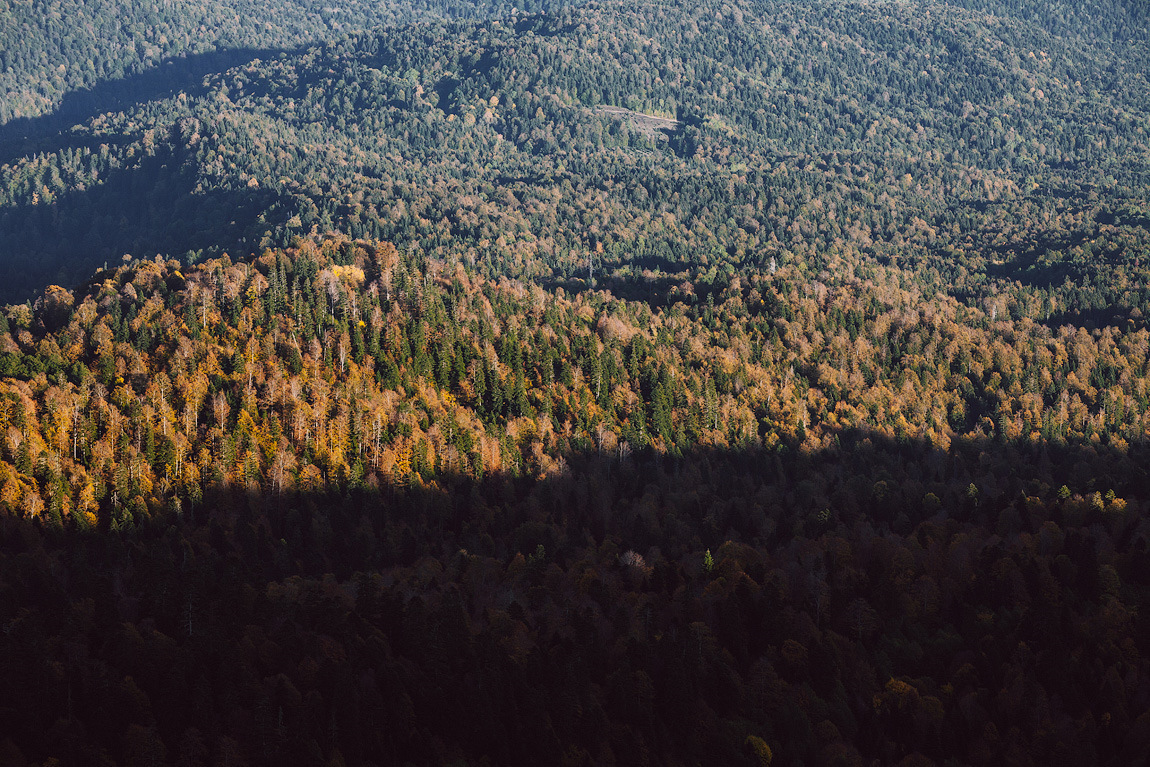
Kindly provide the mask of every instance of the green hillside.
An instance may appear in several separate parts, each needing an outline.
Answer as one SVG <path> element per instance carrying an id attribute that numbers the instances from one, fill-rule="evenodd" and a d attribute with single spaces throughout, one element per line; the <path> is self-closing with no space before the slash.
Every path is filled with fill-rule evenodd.
<path id="1" fill-rule="evenodd" d="M 245 256 L 315 230 L 382 238 L 474 265 L 485 273 L 563 281 L 586 275 L 589 257 L 600 276 L 627 280 L 649 272 L 707 285 L 740 269 L 791 260 L 817 272 L 867 260 L 911 266 L 917 280 L 972 301 L 1025 284 L 1015 304 L 1048 290 L 1054 310 L 1111 316 L 1115 307 L 1133 305 L 1147 223 L 1147 48 L 1137 42 L 1058 35 L 1033 21 L 937 4 L 692 5 L 610 3 L 502 23 L 421 25 L 359 35 L 302 51 L 268 52 L 146 103 L 100 115 L 61 133 L 4 142 L 0 229 L 17 280 L 6 286 L 11 300 L 52 281 L 76 285 L 96 267 L 125 253 L 196 258 L 199 253 Z M 644 121 L 601 108 L 612 106 L 679 122 L 673 129 L 643 130 Z"/>
<path id="2" fill-rule="evenodd" d="M 25 0 L 8 4 L 0 13 L 0 102 L 0 124 L 22 118 L 32 118 L 58 111 L 74 117 L 80 105 L 96 103 L 87 91 L 131 95 L 131 84 L 116 82 L 124 78 L 184 65 L 186 57 L 246 49 L 285 49 L 303 47 L 368 29 L 430 19 L 474 18 L 525 10 L 542 11 L 548 3 L 490 3 L 455 0 L 404 2 L 365 2 L 357 0 L 336 4 L 305 0 L 278 0 L 255 2 L 248 0 L 169 0 L 163 4 L 133 0 Z"/>

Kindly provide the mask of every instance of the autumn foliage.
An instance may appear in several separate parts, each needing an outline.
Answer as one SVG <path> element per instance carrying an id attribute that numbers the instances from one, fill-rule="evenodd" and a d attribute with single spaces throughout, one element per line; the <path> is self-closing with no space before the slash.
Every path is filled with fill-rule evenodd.
<path id="1" fill-rule="evenodd" d="M 3 329 L 0 605 L 0 736 L 5 762 L 360 764 L 480 762 L 815 764 L 1055 762 L 1072 753 L 1092 762 L 1127 763 L 1147 748 L 1147 544 L 1145 455 L 1148 334 L 1146 329 L 1053 327 L 903 290 L 896 273 L 876 266 L 829 284 L 790 267 L 733 280 L 702 300 L 656 306 L 590 290 L 571 294 L 482 277 L 378 242 L 311 238 L 248 263 L 128 261 L 72 293 L 53 288 L 35 305 L 9 308 Z"/>

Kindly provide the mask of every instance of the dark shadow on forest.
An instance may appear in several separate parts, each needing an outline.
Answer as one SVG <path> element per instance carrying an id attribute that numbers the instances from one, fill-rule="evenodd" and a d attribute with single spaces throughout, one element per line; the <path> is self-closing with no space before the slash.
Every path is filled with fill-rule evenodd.
<path id="1" fill-rule="evenodd" d="M 332 573 L 343 580 L 358 571 L 413 564 L 424 557 L 451 558 L 460 550 L 502 560 L 535 552 L 540 545 L 565 568 L 580 548 L 610 541 L 642 553 L 656 547 L 667 556 L 679 557 L 730 541 L 768 549 L 785 545 L 796 536 L 816 537 L 836 527 L 847 531 L 862 522 L 881 532 L 907 536 L 926 519 L 953 519 L 1002 535 L 1022 530 L 1036 533 L 1046 518 L 1031 501 L 1037 499 L 1051 509 L 1063 502 L 1062 486 L 1078 499 L 1109 492 L 1132 502 L 1150 500 L 1150 448 L 1144 444 L 1118 447 L 1050 441 L 1007 441 L 994 437 L 956 438 L 946 450 L 921 439 L 897 438 L 867 430 L 842 430 L 822 449 L 810 450 L 788 441 L 770 449 L 762 447 L 600 451 L 588 442 L 563 455 L 564 471 L 541 478 L 492 472 L 477 478 L 472 472 L 432 471 L 400 487 L 354 480 L 333 473 L 327 490 L 279 493 L 248 488 L 208 488 L 203 502 L 186 507 L 180 517 L 160 510 L 139 523 L 134 533 L 112 533 L 109 528 L 118 511 L 106 504 L 101 510 L 101 534 L 159 535 L 170 524 L 218 527 L 221 545 L 234 547 L 247 563 L 267 568 L 266 577 Z M 311 538 L 317 515 L 328 515 L 333 535 L 322 542 Z"/>
<path id="2" fill-rule="evenodd" d="M 179 146 L 158 145 L 156 154 L 141 160 L 136 168 L 113 170 L 101 177 L 100 183 L 85 190 L 65 193 L 39 204 L 0 209 L 0 246 L 6 278 L 0 289 L 0 304 L 29 300 L 50 282 L 71 288 L 87 280 L 100 265 L 119 261 L 125 253 L 141 259 L 161 255 L 180 258 L 190 253 L 221 253 L 243 256 L 258 251 L 263 234 L 273 227 L 278 194 L 265 188 L 201 191 L 194 158 Z"/>
<path id="3" fill-rule="evenodd" d="M 1136 319 L 1130 313 L 1129 309 L 1120 306 L 1095 309 L 1088 309 L 1059 312 L 1053 313 L 1040 323 L 1052 329 L 1056 329 L 1067 325 L 1092 331 L 1099 328 L 1112 327 L 1125 331 L 1133 331 L 1146 326 L 1147 322 L 1144 317 Z"/>
<path id="4" fill-rule="evenodd" d="M 100 530 L 81 532 L 8 516 L 0 518 L 0 571 L 7 580 L 0 645 L 12 653 L 0 669 L 0 723 L 26 755 L 58 754 L 77 764 L 91 747 L 121 757 L 146 735 L 175 752 L 206 752 L 206 744 L 288 765 L 315 763 L 314 750 L 337 748 L 348 764 L 441 764 L 449 751 L 457 763 L 542 763 L 565 747 L 593 750 L 606 742 L 623 763 L 677 763 L 763 764 L 747 746 L 748 733 L 769 740 L 779 763 L 813 762 L 823 741 L 813 722 L 875 762 L 893 764 L 918 751 L 939 763 L 965 753 L 990 718 L 1012 716 L 992 704 L 1020 664 L 1073 712 L 1094 705 L 1099 674 L 1092 664 L 1066 664 L 1076 623 L 1107 602 L 1104 560 L 1127 590 L 1150 586 L 1150 555 L 1137 510 L 1098 509 L 1083 496 L 1112 489 L 1120 498 L 1147 498 L 1146 447 L 1013 443 L 987 438 L 958 441 L 948 449 L 863 431 L 843 431 L 824 449 L 776 448 L 599 451 L 587 444 L 567 451 L 564 469 L 542 478 L 445 472 L 397 487 L 336 480 L 337 490 L 278 493 L 209 487 L 203 501 L 182 510 L 103 507 Z M 968 697 L 943 697 L 934 720 L 885 717 L 877 702 L 891 678 L 938 685 L 967 673 Z M 1014 594 L 1039 581 L 1034 561 L 1061 576 L 1062 602 L 1016 602 Z M 1137 750 L 1122 722 L 1095 763 L 1122 764 Z M 909 616 L 906 608 L 929 600 L 935 582 L 950 590 L 934 616 Z M 1148 619 L 1139 609 L 1116 641 L 1145 634 Z M 810 713 L 793 702 L 803 696 L 820 701 Z M 963 577 L 924 579 L 954 569 Z"/>
<path id="5" fill-rule="evenodd" d="M 203 80 L 206 76 L 222 72 L 255 59 L 264 59 L 292 53 L 287 50 L 268 50 L 240 48 L 219 51 L 166 60 L 154 67 L 120 79 L 103 81 L 90 88 L 73 91 L 65 95 L 57 109 L 46 115 L 33 118 L 17 118 L 0 126 L 0 165 L 9 164 L 20 158 L 39 153 L 48 153 L 71 147 L 96 149 L 100 143 L 113 144 L 124 139 L 118 137 L 71 134 L 71 128 L 106 113 L 123 111 L 142 104 L 171 97 L 183 91 L 190 97 L 204 94 Z"/>
<path id="6" fill-rule="evenodd" d="M 592 285 L 585 270 L 539 280 L 540 285 L 550 291 L 560 288 L 571 295 L 591 290 L 607 290 L 617 297 L 629 300 L 641 301 L 655 307 L 667 306 L 673 303 L 689 301 L 689 296 L 673 296 L 673 291 L 685 281 L 691 282 L 687 275 L 691 268 L 690 264 L 652 253 L 640 253 L 621 260 L 607 260 L 596 264 L 596 279 Z M 694 297 L 698 300 L 704 300 L 708 291 L 702 283 L 693 286 L 700 292 Z M 617 271 L 625 268 L 631 271 L 629 275 L 622 275 Z"/>
<path id="7" fill-rule="evenodd" d="M 1028 286 L 1045 288 L 1062 284 L 1065 279 L 1071 276 L 1075 265 L 1066 262 L 1066 252 L 1092 240 L 1095 236 L 1080 232 L 1068 237 L 1045 240 L 1039 242 L 1021 252 L 1014 247 L 1004 245 L 990 248 L 989 252 L 1005 260 L 1000 264 L 988 263 L 986 271 L 989 276 L 1018 281 Z M 1062 254 L 1062 258 L 1047 265 L 1039 265 L 1039 259 L 1048 253 Z"/>
<path id="8" fill-rule="evenodd" d="M 86 281 L 97 267 L 127 254 L 141 257 L 228 253 L 244 256 L 259 250 L 264 234 L 280 223 L 275 213 L 279 195 L 266 189 L 200 189 L 195 160 L 175 137 L 170 142 L 158 137 L 155 153 L 136 161 L 134 168 L 110 170 L 86 190 L 67 192 L 35 204 L 0 209 L 0 259 L 8 276 L 0 288 L 0 304 L 29 300 L 49 282 L 71 287 Z M 133 137 L 95 135 L 70 129 L 99 115 L 167 98 L 181 92 L 193 97 L 204 93 L 204 78 L 246 62 L 289 54 L 288 50 L 231 49 L 165 61 L 153 69 L 66 95 L 56 112 L 37 118 L 21 118 L 0 126 L 0 165 L 39 153 L 50 153 L 72 148 L 98 149 L 101 144 L 120 145 L 133 141 Z"/>
<path id="9" fill-rule="evenodd" d="M 663 275 L 651 277 L 620 277 L 609 274 L 597 284 L 597 288 L 608 291 L 616 297 L 629 301 L 641 301 L 653 307 L 664 307 L 684 300 L 684 297 L 673 297 L 672 292 L 683 280 Z"/>

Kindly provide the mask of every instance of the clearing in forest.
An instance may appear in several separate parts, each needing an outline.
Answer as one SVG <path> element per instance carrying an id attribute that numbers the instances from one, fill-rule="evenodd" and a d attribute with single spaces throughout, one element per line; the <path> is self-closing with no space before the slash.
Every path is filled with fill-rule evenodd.
<path id="1" fill-rule="evenodd" d="M 596 111 L 610 115 L 618 119 L 625 119 L 646 138 L 652 140 L 664 139 L 680 126 L 680 122 L 674 119 L 655 116 L 637 112 L 622 107 L 602 105 L 597 107 Z"/>

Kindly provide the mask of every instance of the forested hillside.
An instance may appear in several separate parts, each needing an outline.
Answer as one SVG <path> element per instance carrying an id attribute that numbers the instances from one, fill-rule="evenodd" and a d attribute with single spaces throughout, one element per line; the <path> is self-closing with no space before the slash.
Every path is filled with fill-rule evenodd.
<path id="1" fill-rule="evenodd" d="M 411 3 L 73 2 L 13 4 L 0 18 L 0 276 L 0 475 L 0 763 L 15 765 L 969 765 L 1136 764 L 1150 752 L 1150 58 L 1146 4 L 1131 1 L 779 2 Z"/>
<path id="2" fill-rule="evenodd" d="M 184 765 L 237 757 L 263 764 L 550 761 L 562 754 L 572 763 L 748 763 L 858 763 L 862 759 L 1047 764 L 1066 753 L 1120 765 L 1147 748 L 1148 467 L 1148 330 L 1059 330 L 900 287 L 897 271 L 877 266 L 825 284 L 790 266 L 738 278 L 704 302 L 659 308 L 596 291 L 549 292 L 380 244 L 332 238 L 266 252 L 253 264 L 134 261 L 103 272 L 77 294 L 52 288 L 36 306 L 11 309 L 3 337 L 1 502 L 4 506 L 2 694 L 9 754 L 136 763 L 165 754 Z"/>
<path id="3" fill-rule="evenodd" d="M 194 258 L 224 252 L 243 257 L 317 229 L 378 238 L 478 267 L 485 274 L 562 281 L 589 271 L 628 277 L 648 271 L 706 285 L 774 259 L 820 271 L 829 255 L 911 267 L 917 279 L 972 304 L 998 292 L 1010 303 L 1038 302 L 1044 314 L 1084 314 L 1097 321 L 1124 320 L 1143 284 L 1146 229 L 1150 48 L 1144 41 L 1056 34 L 1037 21 L 938 4 L 676 4 L 614 2 L 500 23 L 419 25 L 356 35 L 305 50 L 257 52 L 250 61 L 165 91 L 152 79 L 144 83 L 155 97 L 130 108 L 99 112 L 73 128 L 0 143 L 0 232 L 15 279 L 4 285 L 8 299 L 25 298 L 46 283 L 79 284 L 97 267 L 126 253 Z M 1138 13 L 1118 3 L 1098 23 Z M 668 119 L 655 128 L 621 109 Z"/>
<path id="4" fill-rule="evenodd" d="M 246 51 L 249 59 L 253 50 L 301 48 L 369 29 L 428 19 L 484 17 L 518 10 L 541 11 L 551 4 L 534 0 L 503 3 L 471 2 L 467 0 L 417 0 L 413 2 L 367 2 L 356 0 L 335 4 L 306 0 L 169 0 L 159 3 L 136 0 L 24 0 L 7 4 L 0 16 L 0 125 L 17 119 L 16 132 L 34 130 L 36 123 L 25 120 L 54 112 L 76 118 L 81 105 L 98 105 L 98 97 L 112 98 L 104 110 L 119 106 L 116 97 L 129 104 L 138 90 L 123 78 L 152 72 L 155 80 L 177 79 L 193 70 L 196 57 L 214 53 L 226 55 L 209 61 L 227 60 L 229 52 Z"/>

